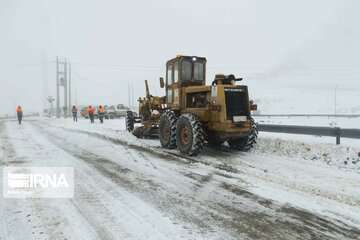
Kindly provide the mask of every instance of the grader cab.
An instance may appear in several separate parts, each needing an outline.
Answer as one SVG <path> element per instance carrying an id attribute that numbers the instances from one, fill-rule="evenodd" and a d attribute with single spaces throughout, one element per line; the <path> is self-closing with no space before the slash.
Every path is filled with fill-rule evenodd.
<path id="1" fill-rule="evenodd" d="M 233 75 L 227 75 L 217 74 L 211 85 L 206 85 L 206 58 L 191 56 L 179 56 L 168 61 L 166 65 L 166 82 L 160 77 L 160 85 L 165 88 L 165 97 L 154 97 L 149 94 L 147 89 L 147 96 L 142 102 L 140 98 L 139 118 L 133 121 L 130 115 L 127 118 L 126 122 L 139 122 L 143 125 L 138 127 L 138 131 L 152 133 L 157 132 L 162 146 L 169 149 L 178 148 L 181 153 L 192 155 L 196 155 L 201 152 L 205 143 L 214 144 L 221 144 L 226 141 L 231 148 L 245 151 L 250 149 L 256 141 L 257 135 L 256 125 L 251 115 L 251 111 L 258 107 L 249 100 L 247 86 L 236 84 L 243 79 L 237 78 Z M 142 137 L 146 135 L 138 134 L 137 129 L 127 129 L 133 132 L 135 136 Z"/>

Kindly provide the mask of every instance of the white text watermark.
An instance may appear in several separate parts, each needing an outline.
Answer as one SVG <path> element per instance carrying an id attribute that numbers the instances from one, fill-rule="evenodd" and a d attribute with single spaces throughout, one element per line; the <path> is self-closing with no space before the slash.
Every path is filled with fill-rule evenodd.
<path id="1" fill-rule="evenodd" d="M 3 197 L 6 198 L 72 198 L 74 195 L 74 169 L 71 167 L 5 167 L 3 170 Z"/>

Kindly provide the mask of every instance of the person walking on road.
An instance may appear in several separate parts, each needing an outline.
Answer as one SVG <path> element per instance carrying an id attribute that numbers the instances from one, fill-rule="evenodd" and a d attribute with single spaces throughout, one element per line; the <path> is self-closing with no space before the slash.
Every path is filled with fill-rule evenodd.
<path id="1" fill-rule="evenodd" d="M 77 122 L 78 118 L 77 117 L 78 110 L 75 105 L 73 105 L 72 110 L 73 121 L 76 122 Z"/>
<path id="2" fill-rule="evenodd" d="M 88 116 L 89 114 L 90 121 L 93 125 L 94 122 L 94 118 L 95 108 L 90 105 L 89 104 L 88 111 Z"/>
<path id="3" fill-rule="evenodd" d="M 99 119 L 101 124 L 103 124 L 104 117 L 105 113 L 105 108 L 101 105 L 99 105 L 98 110 Z"/>
<path id="4" fill-rule="evenodd" d="M 19 123 L 20 126 L 21 124 L 23 115 L 23 111 L 21 106 L 19 104 L 16 109 L 18 121 Z"/>

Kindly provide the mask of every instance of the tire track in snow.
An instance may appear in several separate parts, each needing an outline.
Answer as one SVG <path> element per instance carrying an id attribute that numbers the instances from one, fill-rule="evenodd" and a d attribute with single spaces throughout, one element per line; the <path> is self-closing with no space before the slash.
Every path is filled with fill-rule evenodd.
<path id="1" fill-rule="evenodd" d="M 208 212 L 206 216 L 211 216 L 208 220 L 212 219 L 212 221 L 217 220 L 219 224 L 232 227 L 228 231 L 234 231 L 238 234 L 244 234 L 252 239 L 297 239 L 300 235 L 302 239 L 311 239 L 315 238 L 330 239 L 338 239 L 339 237 L 345 239 L 353 239 L 360 234 L 359 230 L 351 228 L 340 222 L 334 223 L 304 210 L 294 208 L 290 206 L 284 206 L 268 199 L 262 198 L 240 188 L 225 183 L 221 185 L 222 188 L 236 195 L 241 201 L 236 203 L 240 204 L 241 208 L 228 199 L 225 203 L 220 202 L 202 203 Z M 100 161 L 99 162 L 101 166 L 93 166 L 98 169 L 103 167 L 104 174 L 108 174 L 109 169 L 116 167 L 107 167 Z M 97 158 L 93 156 L 89 159 L 95 163 Z M 112 162 L 110 165 L 118 164 L 107 159 L 108 162 Z M 113 178 L 113 172 L 107 177 Z M 97 156 L 98 161 L 104 158 Z M 259 212 L 253 209 L 263 209 Z M 142 191 L 141 187 L 135 191 Z M 192 201 L 196 202 L 196 199 L 190 198 Z M 117 144 L 122 145 L 118 141 Z M 266 231 L 259 231 L 261 229 Z M 73 153 L 73 150 L 69 151 Z"/>
<path id="2" fill-rule="evenodd" d="M 266 173 L 268 169 L 263 169 L 244 162 L 229 149 L 217 148 L 217 151 L 211 148 L 207 147 L 202 156 L 196 158 L 182 155 L 176 152 L 177 151 L 163 149 L 159 147 L 147 147 L 130 143 L 128 141 L 108 136 L 98 133 L 75 129 L 70 129 L 63 127 L 48 125 L 50 127 L 63 129 L 65 131 L 72 132 L 76 132 L 101 139 L 136 150 L 149 153 L 166 160 L 171 160 L 179 162 L 192 163 L 198 163 L 213 167 L 219 170 L 218 175 L 230 176 L 233 178 L 237 178 L 237 174 L 247 175 L 251 177 L 248 172 L 242 170 L 249 168 L 257 171 L 256 178 L 259 180 L 266 182 L 270 182 L 284 187 L 290 190 L 294 191 L 294 190 L 311 195 L 321 196 L 325 198 L 346 204 L 350 206 L 357 207 L 360 205 L 360 201 L 349 196 L 347 197 L 336 194 L 332 194 L 327 192 L 321 192 L 316 188 L 309 186 L 302 186 L 280 178 L 276 176 L 268 177 Z M 230 163 L 234 161 L 234 157 L 237 161 L 235 165 Z M 240 152 L 240 154 L 246 155 L 244 153 Z M 254 174 L 253 170 L 250 174 Z M 234 153 L 239 154 L 239 152 Z"/>
<path id="3" fill-rule="evenodd" d="M 24 205 L 18 201 L 14 201 L 11 199 L 7 199 L 3 197 L 3 193 L 1 192 L 0 201 L 0 240 L 17 239 L 25 239 L 26 237 L 31 235 L 31 227 L 25 219 L 18 220 L 16 216 L 20 215 L 24 216 L 26 214 L 24 209 Z M 8 132 L 5 121 L 0 121 L 0 145 L 1 149 L 0 168 L 0 181 L 1 187 L 3 184 L 4 177 L 3 174 L 3 168 L 13 164 L 16 165 L 21 163 L 13 159 L 16 157 L 14 148 L 12 144 L 9 140 Z M 14 223 L 18 223 L 24 227 L 14 229 L 12 226 Z M 2 187 L 0 189 L 2 191 Z"/>
<path id="4" fill-rule="evenodd" d="M 77 196 L 71 201 L 42 200 L 38 202 L 41 209 L 34 208 L 34 215 L 29 216 L 29 220 L 39 226 L 39 234 L 31 236 L 31 233 L 24 237 L 19 237 L 19 239 L 28 239 L 32 237 L 36 239 L 137 239 L 161 240 L 174 239 L 201 239 L 203 238 L 195 233 L 188 234 L 194 229 L 189 226 L 189 230 L 183 230 L 181 225 L 175 225 L 157 211 L 150 207 L 145 203 L 120 188 L 118 188 L 108 179 L 97 173 L 96 169 L 90 168 L 80 160 L 64 152 L 61 148 L 57 148 L 55 144 L 49 143 L 48 139 L 37 133 L 39 129 L 30 126 L 28 130 L 32 133 L 32 137 L 28 137 L 29 145 L 42 145 L 46 139 L 46 146 L 44 145 L 43 151 L 50 151 L 55 155 L 60 155 L 63 159 L 55 158 L 46 159 L 45 165 L 48 166 L 68 164 L 71 163 L 77 171 L 78 182 L 76 192 L 82 196 Z M 65 229 L 57 224 L 57 221 L 67 225 Z M 70 234 L 73 229 L 78 234 Z M 41 151 L 36 147 L 37 154 Z M 79 221 L 85 217 L 86 221 Z M 64 230 L 65 237 L 61 234 Z M 83 236 L 79 235 L 83 231 Z M 57 231 L 58 227 L 60 232 Z"/>
<path id="5" fill-rule="evenodd" d="M 112 143 L 126 147 L 133 150 L 138 151 L 144 152 L 152 155 L 161 159 L 165 159 L 167 161 L 175 161 L 175 163 L 183 163 L 190 164 L 197 163 L 202 164 L 207 166 L 211 166 L 221 171 L 224 171 L 228 173 L 240 173 L 244 171 L 234 168 L 226 163 L 217 161 L 212 155 L 207 155 L 212 158 L 215 162 L 211 161 L 206 161 L 202 159 L 186 156 L 180 154 L 175 150 L 167 150 L 159 147 L 143 146 L 132 143 L 121 139 L 108 136 L 95 132 L 91 132 L 83 130 L 75 129 L 71 129 L 64 127 L 60 127 L 47 124 L 48 127 L 61 129 L 67 132 L 72 133 L 78 133 L 90 136 L 95 137 L 102 140 L 108 141 Z"/>
<path id="6" fill-rule="evenodd" d="M 189 230 L 199 228 L 198 233 L 206 235 L 206 232 L 216 232 L 208 223 L 204 222 L 201 216 L 191 215 L 188 210 L 189 202 L 184 202 L 180 193 L 176 193 L 172 196 L 168 194 L 166 189 L 163 189 L 161 185 L 157 184 L 153 180 L 146 177 L 120 165 L 108 159 L 75 145 L 70 144 L 65 138 L 56 135 L 47 131 L 43 131 L 44 134 L 48 136 L 51 142 L 72 156 L 85 162 L 90 166 L 98 171 L 105 177 L 109 179 L 116 184 L 124 188 L 133 193 L 137 193 L 142 198 L 158 207 L 161 211 L 176 217 L 172 220 L 176 222 L 182 220 L 176 224 L 184 225 L 184 228 Z M 196 208 L 206 210 L 199 202 Z M 207 239 L 222 239 L 209 236 Z"/>
<path id="7" fill-rule="evenodd" d="M 189 236 L 184 239 L 203 239 L 203 234 L 205 239 L 223 239 L 221 238 L 228 235 L 225 233 L 218 234 L 218 230 L 213 230 L 211 225 L 202 221 L 202 217 L 189 215 L 188 203 L 184 204 L 180 196 L 180 198 L 169 196 L 166 190 L 161 190 L 161 186 L 157 184 L 152 180 L 128 169 L 100 155 L 98 155 L 73 143 L 69 142 L 70 136 L 62 136 L 62 134 L 58 135 L 47 130 L 41 129 L 41 126 L 36 126 L 53 144 L 75 158 L 85 162 L 93 169 L 97 170 L 103 176 L 120 187 L 125 189 L 131 193 L 143 199 L 159 207 L 160 212 L 165 213 L 165 216 L 175 216 L 172 223 L 185 229 L 186 232 L 190 232 L 194 237 Z M 198 229 L 198 225 L 202 227 L 202 229 Z M 171 239 L 173 239 L 177 236 L 172 236 Z M 229 236 L 227 239 L 234 239 Z M 128 151 L 125 147 L 124 151 Z M 150 166 L 153 169 L 157 169 Z"/>
<path id="8" fill-rule="evenodd" d="M 1 198 L 2 202 L 1 207 L 7 212 L 6 217 L 2 218 L 7 226 L 11 229 L 6 236 L 5 239 L 70 239 L 99 239 L 87 234 L 92 231 L 86 228 L 87 225 L 85 220 L 80 218 L 74 214 L 70 216 L 65 215 L 66 210 L 74 208 L 67 199 L 39 199 L 35 198 L 19 199 L 7 199 Z M 18 127 L 16 122 L 7 122 L 8 130 L 12 134 L 5 137 L 7 141 L 7 149 L 11 149 L 13 159 L 18 159 L 18 152 L 24 154 L 23 149 L 27 154 L 26 161 L 20 163 L 11 159 L 5 163 L 8 166 L 44 166 L 51 167 L 51 161 L 41 162 L 40 158 L 45 156 L 47 161 L 52 159 L 47 159 L 47 146 L 42 145 L 41 140 L 39 143 L 38 135 L 34 134 L 30 125 Z M 37 158 L 31 157 L 28 149 L 32 149 L 36 154 Z M 78 222 L 71 222 L 69 218 L 78 220 Z M 78 229 L 83 234 L 79 234 Z M 69 228 L 70 225 L 75 227 Z M 63 207 L 60 210 L 59 206 Z"/>
<path id="9" fill-rule="evenodd" d="M 17 160 L 16 157 L 15 149 L 13 145 L 10 140 L 9 134 L 6 127 L 6 123 L 4 121 L 0 121 L 0 132 L 1 146 L 2 157 L 0 160 L 0 165 L 6 166 L 10 164 L 14 165 L 23 163 L 23 161 Z"/>

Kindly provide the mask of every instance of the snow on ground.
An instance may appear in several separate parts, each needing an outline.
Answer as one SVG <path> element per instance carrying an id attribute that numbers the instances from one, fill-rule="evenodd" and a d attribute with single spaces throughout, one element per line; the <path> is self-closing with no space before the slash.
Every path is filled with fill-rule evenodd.
<path id="1" fill-rule="evenodd" d="M 259 136 L 258 143 L 255 150 L 257 154 L 266 155 L 272 155 L 280 157 L 294 157 L 311 161 L 321 161 L 328 165 L 334 166 L 345 169 L 353 169 L 356 171 L 360 172 L 360 139 L 351 139 L 341 138 L 341 145 L 335 145 L 335 137 L 325 137 L 301 135 L 272 133 L 261 132 Z M 96 123 L 95 125 L 87 124 L 75 124 L 70 120 L 54 120 L 53 123 L 59 126 L 76 130 L 87 131 L 107 135 L 119 139 L 124 139 L 130 143 L 145 146 L 159 147 L 159 139 L 151 140 L 144 140 L 138 139 L 125 131 L 125 123 L 123 119 L 108 121 L 103 125 Z M 86 123 L 88 120 L 81 119 L 80 121 Z M 319 122 L 318 122 L 319 126 L 324 126 Z"/>
<path id="2" fill-rule="evenodd" d="M 271 155 L 279 157 L 284 157 L 302 159 L 312 162 L 321 162 L 327 165 L 332 166 L 346 170 L 347 169 L 356 171 L 360 174 L 360 140 L 346 139 L 342 139 L 342 145 L 335 145 L 335 138 L 297 135 L 286 134 L 268 133 L 261 132 L 255 150 L 257 154 L 266 156 Z"/>
<path id="3" fill-rule="evenodd" d="M 302 117 L 292 116 L 288 117 L 278 116 L 254 116 L 258 123 L 263 124 L 268 124 L 289 125 L 312 126 L 319 126 L 334 127 L 349 128 L 353 128 L 360 129 L 360 118 L 358 117 L 351 118 L 347 117 Z"/>
<path id="4" fill-rule="evenodd" d="M 0 239 L 127 239 L 204 239 L 189 227 L 185 229 L 185 224 L 171 222 L 169 218 L 145 202 L 111 181 L 110 177 L 104 177 L 99 171 L 79 160 L 76 154 L 80 154 L 85 158 L 87 153 L 81 152 L 70 153 L 56 146 L 63 143 L 61 139 L 64 135 L 60 134 L 59 139 L 54 139 L 55 144 L 52 143 L 33 126 L 25 122 L 23 126 L 17 126 L 14 121 L 6 125 L 7 137 L 2 131 L 2 144 L 5 148 L 6 157 L 2 159 L 1 163 L 7 166 L 73 166 L 76 171 L 76 179 L 75 198 L 68 200 L 52 200 L 45 199 L 17 200 L 1 198 L 1 212 L 2 230 L 0 234 Z M 87 147 L 102 148 L 101 147 L 86 141 Z M 93 161 L 98 160 L 94 157 Z"/>
<path id="5" fill-rule="evenodd" d="M 81 119 L 78 123 L 62 119 L 31 119 L 19 127 L 12 121 L 0 122 L 0 164 L 22 166 L 73 166 L 76 170 L 75 198 L 68 200 L 17 200 L 1 199 L 0 239 L 25 239 L 29 238 L 48 239 L 60 238 L 73 239 L 360 239 L 360 174 L 358 164 L 343 164 L 343 158 L 359 162 L 355 154 L 359 148 L 320 142 L 324 139 L 293 139 L 286 135 L 261 134 L 256 148 L 249 153 L 233 152 L 223 147 L 219 149 L 206 148 L 203 154 L 195 158 L 182 156 L 175 150 L 165 150 L 160 148 L 159 140 L 138 139 L 125 131 L 123 119 L 106 121 L 103 125 L 98 123 L 91 125 L 88 120 Z"/>

